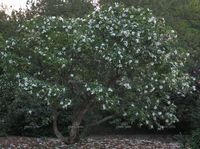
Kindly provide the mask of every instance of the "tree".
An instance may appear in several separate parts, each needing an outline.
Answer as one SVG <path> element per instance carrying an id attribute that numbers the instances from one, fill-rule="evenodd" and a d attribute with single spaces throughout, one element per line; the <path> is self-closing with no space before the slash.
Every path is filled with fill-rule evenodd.
<path id="1" fill-rule="evenodd" d="M 20 91 L 29 93 L 32 96 L 46 101 L 53 111 L 54 131 L 57 137 L 68 143 L 74 143 L 77 139 L 80 126 L 84 120 L 86 113 L 94 107 L 100 107 L 104 110 L 109 111 L 115 115 L 120 115 L 132 124 L 146 125 L 150 128 L 156 127 L 162 130 L 165 125 L 170 125 L 178 120 L 175 115 L 176 107 L 170 99 L 172 91 L 184 96 L 186 92 L 190 90 L 190 83 L 193 78 L 183 71 L 184 64 L 189 54 L 183 49 L 176 47 L 176 32 L 169 27 L 165 25 L 164 19 L 156 18 L 149 9 L 135 8 L 134 7 L 126 8 L 122 5 L 116 4 L 109 7 L 104 7 L 83 18 L 71 19 L 64 19 L 61 17 L 39 17 L 32 19 L 21 26 L 18 30 L 18 37 L 14 37 L 6 41 L 7 45 L 1 55 L 3 62 L 4 71 L 15 79 Z M 59 112 L 62 108 L 70 109 L 73 111 L 69 135 L 67 139 L 58 131 L 57 123 Z"/>
<path id="2" fill-rule="evenodd" d="M 110 4 L 116 2 L 120 2 L 128 6 L 131 6 L 149 8 L 154 12 L 156 16 L 160 17 L 164 17 L 166 21 L 166 24 L 172 26 L 177 32 L 178 38 L 178 42 L 179 46 L 188 49 L 192 57 L 186 67 L 188 72 L 189 73 L 196 78 L 196 85 L 199 91 L 199 85 L 200 73 L 199 63 L 200 63 L 199 59 L 200 53 L 199 54 L 200 48 L 200 25 L 199 27 L 200 21 L 200 0 L 100 0 L 100 4 Z M 199 97 L 198 93 L 194 93 L 197 95 L 192 95 L 190 94 L 185 97 L 180 97 L 176 95 L 173 98 L 178 108 L 178 112 L 177 116 L 179 117 L 180 121 L 179 128 L 184 128 L 184 130 L 188 130 L 189 126 L 195 123 L 195 119 L 191 120 L 191 115 L 189 115 L 197 110 L 194 109 L 198 109 Z"/>
<path id="3" fill-rule="evenodd" d="M 88 12 L 92 11 L 94 7 L 93 6 L 90 0 L 40 0 L 36 2 L 30 0 L 29 2 L 28 0 L 28 5 L 32 5 L 31 6 L 27 14 L 30 17 L 37 15 L 52 16 L 60 16 L 68 18 L 71 17 L 81 17 L 88 13 Z"/>

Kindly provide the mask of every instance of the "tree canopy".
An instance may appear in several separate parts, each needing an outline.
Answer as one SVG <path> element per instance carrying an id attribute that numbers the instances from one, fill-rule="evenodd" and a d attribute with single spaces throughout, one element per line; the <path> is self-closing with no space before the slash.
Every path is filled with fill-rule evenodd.
<path id="1" fill-rule="evenodd" d="M 82 17 L 87 14 L 94 9 L 94 7 L 91 2 L 90 0 L 45 0 L 33 1 L 31 0 L 27 2 L 29 3 L 27 4 L 32 5 L 27 13 L 29 16 L 29 17 L 37 15 L 50 16 L 61 16 L 66 18 L 73 17 Z"/>
<path id="2" fill-rule="evenodd" d="M 69 136 L 68 142 L 73 143 L 76 139 L 79 127 L 87 111 L 96 106 L 121 116 L 128 120 L 131 124 L 136 123 L 140 125 L 146 125 L 151 128 L 155 128 L 163 129 L 165 125 L 170 125 L 174 123 L 178 120 L 175 114 L 177 108 L 170 99 L 171 92 L 175 92 L 183 96 L 190 90 L 191 81 L 195 78 L 190 77 L 188 73 L 184 72 L 183 68 L 189 55 L 186 50 L 176 46 L 177 36 L 175 31 L 170 27 L 166 25 L 164 19 L 155 17 L 150 9 L 137 8 L 133 7 L 127 8 L 116 3 L 114 5 L 107 7 L 106 6 L 82 18 L 74 18 L 66 19 L 62 17 L 48 16 L 40 16 L 27 21 L 19 26 L 17 36 L 13 37 L 6 41 L 6 45 L 1 53 L 1 57 L 3 68 L 7 75 L 15 78 L 19 91 L 28 93 L 32 96 L 45 101 L 54 110 L 54 130 L 57 136 L 63 138 L 56 125 L 57 117 L 57 110 L 64 108 L 73 110 L 72 127 Z"/>

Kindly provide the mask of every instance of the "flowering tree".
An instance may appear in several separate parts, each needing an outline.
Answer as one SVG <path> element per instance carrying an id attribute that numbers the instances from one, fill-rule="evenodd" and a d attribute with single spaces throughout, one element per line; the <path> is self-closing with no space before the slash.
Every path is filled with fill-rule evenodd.
<path id="1" fill-rule="evenodd" d="M 45 101 L 53 110 L 54 131 L 56 136 L 69 143 L 75 143 L 80 125 L 86 113 L 95 106 L 100 106 L 103 110 L 107 110 L 117 115 L 121 115 L 132 124 L 146 125 L 152 128 L 156 127 L 161 129 L 165 125 L 169 125 L 177 121 L 175 114 L 176 107 L 170 99 L 170 94 L 173 92 L 183 95 L 189 90 L 192 78 L 188 74 L 183 72 L 183 68 L 186 58 L 189 54 L 183 50 L 175 47 L 176 37 L 175 31 L 165 25 L 164 19 L 155 18 L 149 9 L 135 8 L 125 8 L 117 3 L 109 7 L 104 7 L 83 18 L 69 19 L 64 19 L 60 17 L 39 17 L 28 21 L 24 24 L 19 26 L 18 35 L 6 41 L 6 46 L 3 52 L 1 52 L 1 57 L 4 63 L 4 71 L 15 77 L 20 91 L 25 91 L 33 96 Z M 70 128 L 69 136 L 66 140 L 57 128 L 58 112 L 60 108 L 71 109 L 73 112 L 72 124 Z"/>

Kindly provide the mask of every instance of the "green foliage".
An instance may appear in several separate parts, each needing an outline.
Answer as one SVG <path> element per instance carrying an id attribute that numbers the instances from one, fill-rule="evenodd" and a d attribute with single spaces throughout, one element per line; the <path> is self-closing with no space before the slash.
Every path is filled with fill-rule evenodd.
<path id="1" fill-rule="evenodd" d="M 1 10 L 0 11 L 0 32 L 3 38 L 6 39 L 11 36 L 14 36 L 15 34 L 16 28 L 18 24 L 18 22 L 19 24 L 22 18 L 19 17 L 21 16 L 17 16 L 21 13 L 17 14 L 14 11 L 13 14 L 10 16 L 5 13 L 5 11 Z"/>
<path id="2" fill-rule="evenodd" d="M 175 137 L 175 138 L 178 142 L 180 145 L 180 149 L 184 149 L 188 148 L 188 144 L 189 140 L 188 142 L 188 136 L 182 135 L 180 132 L 180 134 Z"/>
<path id="3" fill-rule="evenodd" d="M 51 121 L 49 113 L 50 108 L 46 108 L 41 100 L 35 100 L 38 98 L 30 97 L 27 99 L 24 95 L 18 94 L 15 97 L 14 94 L 15 86 L 5 82 L 11 82 L 14 80 L 5 75 L 2 69 L 0 67 L 0 73 L 1 77 L 0 79 L 1 83 L 0 94 L 1 99 L 0 102 L 1 103 L 0 108 L 0 115 L 2 119 L 0 123 L 0 127 L 2 134 L 8 133 L 11 134 L 15 133 L 16 134 L 22 134 L 29 133 L 30 130 L 32 130 L 32 135 L 36 134 L 35 130 L 44 129 L 48 126 Z M 25 12 L 19 11 L 12 11 L 11 15 L 7 15 L 3 8 L 0 12 L 0 32 L 2 35 L 2 37 L 0 33 L 0 53 L 4 43 L 4 38 L 6 39 L 13 35 L 13 38 L 16 34 L 17 26 L 27 20 L 34 17 L 38 14 L 43 15 L 54 15 L 59 16 L 59 15 L 67 17 L 75 17 L 85 15 L 89 11 L 93 9 L 91 3 L 84 1 L 72 1 L 72 3 L 63 3 L 63 5 L 60 5 L 61 1 L 53 1 L 47 0 L 49 1 L 43 1 L 37 2 L 37 7 L 33 4 L 31 10 L 26 10 Z M 61 115 L 61 122 L 66 124 L 70 121 L 67 119 L 70 118 L 67 114 L 68 117 Z M 29 99 L 33 100 L 37 103 L 30 104 Z M 28 111 L 34 111 L 32 115 Z M 33 124 L 39 127 L 33 128 Z M 0 66 L 2 66 L 1 59 Z M 27 127 L 30 129 L 23 129 Z M 43 10 L 41 14 L 41 10 Z"/>
<path id="4" fill-rule="evenodd" d="M 4 40 L 2 34 L 0 34 L 0 48 L 2 48 L 4 43 Z"/>
<path id="5" fill-rule="evenodd" d="M 3 76 L 1 71 L 0 80 L 0 118 L 1 116 L 0 125 L 0 129 L 1 127 L 0 134 L 4 135 L 7 131 L 7 127 L 5 125 L 5 119 L 7 118 L 7 114 L 9 110 L 8 109 L 9 105 L 12 103 L 13 99 L 14 93 L 12 89 L 13 89 L 13 85 L 11 81 L 9 81 L 7 77 L 4 74 Z"/>
<path id="6" fill-rule="evenodd" d="M 165 18 L 167 23 L 173 27 L 178 33 L 179 39 L 181 43 L 180 44 L 185 46 L 190 49 L 194 52 L 194 51 L 198 52 L 197 49 L 199 46 L 199 21 L 200 1 L 198 0 L 147 0 L 106 0 L 102 0 L 99 2 L 103 4 L 108 3 L 112 3 L 116 1 L 121 2 L 129 6 L 132 5 L 137 6 L 141 6 L 147 8 L 149 8 L 153 10 L 157 16 L 161 16 Z M 195 55 L 196 54 L 192 55 L 195 56 Z"/>
<path id="7" fill-rule="evenodd" d="M 177 31 L 180 45 L 185 47 L 186 48 L 191 49 L 191 53 L 194 58 L 193 65 L 195 64 L 198 65 L 199 50 L 200 44 L 199 46 L 200 34 L 200 28 L 199 24 L 200 24 L 199 20 L 200 14 L 200 1 L 198 0 L 146 0 L 100 0 L 101 4 L 117 2 L 121 2 L 129 6 L 133 5 L 134 6 L 138 6 L 152 9 L 157 16 L 160 16 L 165 18 L 167 23 L 171 26 Z"/>
<path id="8" fill-rule="evenodd" d="M 189 52 L 191 55 L 190 63 L 187 64 L 187 68 L 189 73 L 195 76 L 196 80 L 200 80 L 199 71 L 199 60 L 200 52 L 199 54 L 200 48 L 200 25 L 199 27 L 200 21 L 200 0 L 100 0 L 100 4 L 108 4 L 113 3 L 117 1 L 123 3 L 128 6 L 132 6 L 131 5 L 139 7 L 143 7 L 152 9 L 156 16 L 163 17 L 165 18 L 167 24 L 173 27 L 177 32 L 178 38 L 178 42 L 179 46 L 186 48 L 184 49 L 189 49 Z M 178 112 L 178 116 L 181 120 L 180 125 L 181 125 L 187 129 L 186 127 L 193 125 L 193 123 L 197 123 L 195 121 L 191 121 L 191 113 L 196 113 L 194 109 L 199 106 L 195 106 L 195 101 L 199 99 L 198 95 L 188 95 L 184 98 L 180 97 L 173 98 L 176 104 Z"/>
<path id="9" fill-rule="evenodd" d="M 191 82 L 193 78 L 183 71 L 184 65 L 189 54 L 183 49 L 176 47 L 177 36 L 174 30 L 165 25 L 164 19 L 155 17 L 149 9 L 137 8 L 133 7 L 127 8 L 116 3 L 115 5 L 108 7 L 102 7 L 99 11 L 95 11 L 91 14 L 83 18 L 69 19 L 65 19 L 61 17 L 38 17 L 30 20 L 19 26 L 17 37 L 13 37 L 6 41 L 6 45 L 1 55 L 4 71 L 9 75 L 16 79 L 16 83 L 19 92 L 25 92 L 36 98 L 43 100 L 50 108 L 67 109 L 75 109 L 87 101 L 93 102 L 103 110 L 112 112 L 122 116 L 133 124 L 146 125 L 152 128 L 157 127 L 162 130 L 165 125 L 170 125 L 178 121 L 175 115 L 176 107 L 170 99 L 171 92 L 175 92 L 180 95 L 184 96 L 190 89 Z M 192 90 L 196 90 L 195 85 Z"/>
<path id="10" fill-rule="evenodd" d="M 90 0 L 70 0 L 66 1 L 60 0 L 40 0 L 36 2 L 34 1 L 29 1 L 28 4 L 32 6 L 28 12 L 27 13 L 29 17 L 34 15 L 53 16 L 61 16 L 66 18 L 73 17 L 81 17 L 88 13 L 89 12 L 94 9 L 92 4 Z"/>
<path id="11" fill-rule="evenodd" d="M 196 102 L 194 106 L 193 105 L 194 109 L 192 111 L 191 115 L 190 115 L 192 119 L 191 118 L 192 124 L 192 128 L 197 129 L 195 128 L 200 128 L 200 100 L 198 95 Z"/>
<path id="12" fill-rule="evenodd" d="M 200 128 L 196 129 L 195 131 L 193 131 L 190 141 L 190 147 L 193 149 L 199 149 L 200 147 Z"/>

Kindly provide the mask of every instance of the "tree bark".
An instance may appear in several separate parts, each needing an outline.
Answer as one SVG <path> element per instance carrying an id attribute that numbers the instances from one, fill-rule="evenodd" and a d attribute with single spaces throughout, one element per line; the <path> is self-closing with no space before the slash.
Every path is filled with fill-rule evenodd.
<path id="1" fill-rule="evenodd" d="M 64 137 L 60 131 L 59 132 L 58 126 L 58 122 L 57 124 L 58 120 L 58 113 L 57 109 L 53 109 L 53 126 L 54 134 L 55 134 L 57 138 L 66 143 L 68 143 L 68 139 Z"/>
<path id="2" fill-rule="evenodd" d="M 79 139 L 79 131 L 81 123 L 85 115 L 90 108 L 93 104 L 94 103 L 92 99 L 90 100 L 89 100 L 84 103 L 80 107 L 74 114 L 74 119 L 72 121 L 72 125 L 70 127 L 69 137 L 64 137 L 60 131 L 59 132 L 58 125 L 58 114 L 59 114 L 57 109 L 55 107 L 53 110 L 53 127 L 54 133 L 58 139 L 59 139 L 65 143 L 68 144 L 72 144 L 78 141 Z"/>
<path id="3" fill-rule="evenodd" d="M 90 127 L 99 125 L 105 122 L 114 118 L 115 116 L 116 115 L 112 115 L 105 117 L 102 119 L 93 123 L 87 126 L 89 126 Z"/>
<path id="4" fill-rule="evenodd" d="M 74 118 L 72 122 L 72 126 L 71 127 L 69 136 L 69 140 L 68 140 L 70 144 L 72 144 L 76 142 L 77 140 L 78 142 L 79 137 L 78 139 L 79 135 L 79 131 L 81 123 L 85 115 L 92 105 L 93 103 L 93 101 L 91 100 L 87 102 L 82 105 L 79 110 L 75 113 Z"/>

